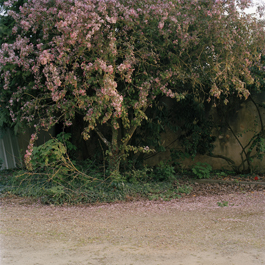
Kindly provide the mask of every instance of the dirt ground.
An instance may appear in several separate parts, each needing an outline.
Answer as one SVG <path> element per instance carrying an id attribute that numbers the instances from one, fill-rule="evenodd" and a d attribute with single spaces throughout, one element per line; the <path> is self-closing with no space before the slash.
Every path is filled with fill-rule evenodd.
<path id="1" fill-rule="evenodd" d="M 168 202 L 156 201 L 143 201 L 91 206 L 44 206 L 37 203 L 29 204 L 25 200 L 7 199 L 1 201 L 0 233 L 1 245 L 0 251 L 1 265 L 75 265 L 99 264 L 114 265 L 146 264 L 150 265 L 169 264 L 183 265 L 196 264 L 211 265 L 220 264 L 231 265 L 229 264 L 240 265 L 265 264 L 265 191 L 254 191 L 252 192 L 205 196 L 190 196 Z"/>

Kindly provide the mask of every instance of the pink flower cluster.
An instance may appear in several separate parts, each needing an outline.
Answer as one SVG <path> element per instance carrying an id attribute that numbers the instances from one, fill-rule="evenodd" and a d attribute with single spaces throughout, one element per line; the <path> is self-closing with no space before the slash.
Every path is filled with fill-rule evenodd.
<path id="1" fill-rule="evenodd" d="M 48 63 L 53 60 L 54 56 L 49 52 L 47 51 L 49 50 L 44 50 L 39 56 L 39 60 L 42 65 L 46 65 Z"/>
<path id="2" fill-rule="evenodd" d="M 103 86 L 101 89 L 101 94 L 103 95 L 104 99 L 111 102 L 111 106 L 115 109 L 115 116 L 119 117 L 121 116 L 122 108 L 123 96 L 119 94 L 116 88 L 117 88 L 117 84 L 110 76 L 106 75 L 103 80 Z"/>
<path id="3" fill-rule="evenodd" d="M 216 84 L 213 84 L 213 85 L 210 91 L 210 95 L 218 99 L 219 99 L 221 94 L 222 90 L 219 89 Z"/>
<path id="4" fill-rule="evenodd" d="M 24 157 L 24 162 L 26 166 L 27 169 L 31 171 L 32 170 L 33 170 L 31 162 L 31 157 L 33 150 L 33 146 L 34 142 L 38 139 L 37 134 L 38 133 L 35 133 L 31 135 L 30 141 Z"/>
<path id="5" fill-rule="evenodd" d="M 36 118 L 41 117 L 40 125 L 47 128 L 56 122 L 56 116 L 63 117 L 65 124 L 69 126 L 76 112 L 82 113 L 87 124 L 83 135 L 87 139 L 91 130 L 95 129 L 97 125 L 107 122 L 117 129 L 119 125 L 117 119 L 123 122 L 123 126 L 134 131 L 146 117 L 144 112 L 152 103 L 157 95 L 161 94 L 180 100 L 187 86 L 187 93 L 192 93 L 195 87 L 206 93 L 201 80 L 213 84 L 209 95 L 219 100 L 222 94 L 228 98 L 231 83 L 239 95 L 247 98 L 249 94 L 245 83 L 251 84 L 254 80 L 249 70 L 252 65 L 260 66 L 260 53 L 265 53 L 264 41 L 265 37 L 264 28 L 253 18 L 238 13 L 234 1 L 229 1 L 224 6 L 222 1 L 209 2 L 210 8 L 196 1 L 111 1 L 83 0 L 69 1 L 57 0 L 52 3 L 47 0 L 30 0 L 20 8 L 20 12 L 11 11 L 7 14 L 16 21 L 13 30 L 16 40 L 7 40 L 0 49 L 0 71 L 5 93 L 16 90 L 6 102 L 12 120 L 35 122 Z M 14 84 L 14 75 L 17 70 L 31 73 L 30 80 L 35 80 L 29 84 Z M 25 158 L 29 164 L 32 147 L 30 145 Z M 249 5 L 249 0 L 237 1 L 237 5 L 245 6 Z M 35 34 L 41 28 L 43 36 L 35 40 Z M 5 5 L 11 7 L 16 0 L 8 0 Z M 131 111 L 133 118 L 128 118 Z M 192 88 L 187 84 L 192 84 Z"/>
<path id="6" fill-rule="evenodd" d="M 108 65 L 107 67 L 107 63 L 101 59 L 97 59 L 94 64 L 94 69 L 97 70 L 101 69 L 102 70 L 106 73 L 112 74 L 113 72 L 113 67 L 112 65 Z"/>

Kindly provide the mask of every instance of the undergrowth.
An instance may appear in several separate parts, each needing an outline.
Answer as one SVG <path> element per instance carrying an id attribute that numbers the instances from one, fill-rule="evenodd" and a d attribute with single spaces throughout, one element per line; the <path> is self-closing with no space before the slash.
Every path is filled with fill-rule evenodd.
<path id="1" fill-rule="evenodd" d="M 70 204 L 104 202 L 111 202 L 137 199 L 142 198 L 153 200 L 159 199 L 168 200 L 180 197 L 181 193 L 190 193 L 191 188 L 187 186 L 179 187 L 176 178 L 176 174 L 173 167 L 163 163 L 154 168 L 145 167 L 136 169 L 134 167 L 130 167 L 124 172 L 114 175 L 105 170 L 105 164 L 99 164 L 97 159 L 78 162 L 70 159 L 68 153 L 77 149 L 70 142 L 71 135 L 66 133 L 61 133 L 57 137 L 51 139 L 42 145 L 33 148 L 31 159 L 31 166 L 29 171 L 22 170 L 12 172 L 0 171 L 0 192 L 1 196 L 15 195 L 23 197 L 32 197 L 37 199 L 44 204 L 62 204 L 66 203 Z"/>
<path id="2" fill-rule="evenodd" d="M 9 171 L 0 171 L 0 196 L 4 196 L 15 195 L 23 197 L 32 197 L 44 204 L 75 204 L 86 203 L 128 201 L 141 199 L 158 200 L 169 200 L 181 197 L 181 194 L 189 194 L 191 191 L 191 187 L 187 185 L 180 186 L 179 181 L 185 178 L 210 178 L 213 176 L 226 177 L 230 172 L 223 171 L 219 173 L 213 172 L 211 166 L 206 163 L 198 163 L 193 166 L 191 170 L 178 175 L 173 166 L 162 162 L 155 167 L 147 167 L 147 166 L 135 168 L 132 163 L 127 162 L 126 169 L 115 175 L 111 174 L 105 167 L 105 163 L 100 164 L 97 159 L 77 162 L 69 158 L 68 152 L 74 152 L 76 148 L 70 142 L 70 134 L 61 133 L 57 137 L 51 139 L 39 147 L 34 147 L 31 159 L 31 167 L 30 171 L 23 170 Z"/>
<path id="3" fill-rule="evenodd" d="M 161 168 L 155 169 L 145 168 L 141 170 L 133 170 L 123 173 L 119 181 L 111 180 L 108 176 L 104 175 L 99 166 L 89 161 L 89 167 L 84 168 L 84 165 L 75 166 L 80 170 L 78 175 L 71 173 L 66 176 L 56 177 L 56 172 L 52 174 L 21 171 L 14 171 L 13 174 L 3 172 L 0 176 L 0 190 L 1 196 L 17 195 L 23 197 L 32 197 L 39 200 L 42 204 L 51 204 L 58 205 L 66 203 L 69 204 L 113 202 L 122 201 L 129 201 L 142 199 L 155 200 L 162 200 L 166 201 L 171 199 L 180 198 L 182 193 L 189 194 L 192 189 L 188 186 L 180 186 L 177 181 L 176 176 L 173 182 L 173 175 L 165 176 L 161 175 Z M 153 177 L 160 172 L 160 177 Z M 171 170 L 164 171 L 172 173 Z"/>

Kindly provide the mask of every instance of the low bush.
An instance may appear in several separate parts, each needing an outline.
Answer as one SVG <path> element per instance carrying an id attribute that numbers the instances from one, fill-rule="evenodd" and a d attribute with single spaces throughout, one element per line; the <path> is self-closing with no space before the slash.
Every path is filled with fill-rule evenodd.
<path id="1" fill-rule="evenodd" d="M 140 198 L 169 200 L 179 197 L 181 193 L 188 193 L 192 190 L 188 186 L 182 187 L 176 186 L 176 180 L 174 168 L 161 162 L 156 168 L 145 167 L 136 169 L 132 168 L 116 175 L 115 176 L 106 170 L 104 165 L 92 160 L 78 162 L 70 160 L 67 152 L 76 149 L 69 141 L 71 135 L 67 134 L 61 135 L 59 137 L 51 139 L 39 147 L 34 147 L 31 159 L 32 170 L 28 171 L 20 170 L 15 172 L 7 177 L 4 172 L 0 177 L 0 185 L 2 196 L 6 194 L 12 194 L 20 196 L 32 197 L 36 198 L 45 204 L 61 204 L 66 203 L 70 204 L 104 202 L 111 202 L 125 200 L 132 200 Z"/>
<path id="2" fill-rule="evenodd" d="M 192 167 L 192 171 L 195 176 L 200 179 L 205 178 L 210 178 L 211 176 L 210 174 L 212 170 L 212 168 L 208 163 L 204 163 L 198 162 L 197 164 Z"/>
<path id="3" fill-rule="evenodd" d="M 62 179 L 54 178 L 54 175 L 45 173 L 36 173 L 21 171 L 17 171 L 7 178 L 3 174 L 0 178 L 0 184 L 2 188 L 1 192 L 3 196 L 10 194 L 25 197 L 34 197 L 44 204 L 54 204 L 58 205 L 66 203 L 69 204 L 107 202 L 125 201 L 142 199 L 157 200 L 169 200 L 181 197 L 181 193 L 189 194 L 192 189 L 188 186 L 180 186 L 176 181 L 172 182 L 168 181 L 150 181 L 153 171 L 147 168 L 126 172 L 118 179 L 114 180 L 103 176 L 103 172 L 90 161 L 86 170 L 75 175 L 72 173 Z M 75 168 L 81 170 L 84 165 L 79 165 Z"/>

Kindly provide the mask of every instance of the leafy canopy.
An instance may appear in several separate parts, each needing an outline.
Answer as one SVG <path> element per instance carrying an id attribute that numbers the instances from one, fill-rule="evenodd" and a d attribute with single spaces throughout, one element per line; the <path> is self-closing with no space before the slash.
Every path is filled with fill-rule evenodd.
<path id="1" fill-rule="evenodd" d="M 250 15 L 239 12 L 237 8 L 245 9 L 250 1 L 237 1 L 227 0 L 189 1 L 175 0 L 171 1 L 139 0 L 134 1 L 94 0 L 71 1 L 55 0 L 31 0 L 19 7 L 19 11 L 15 8 L 17 1 L 11 0 L 4 3 L 8 13 L 8 18 L 15 22 L 11 33 L 7 35 L 0 50 L 1 104 L 1 119 L 18 128 L 29 124 L 46 129 L 61 121 L 67 126 L 71 126 L 76 114 L 82 115 L 85 125 L 82 135 L 87 140 L 94 129 L 109 149 L 110 156 L 116 156 L 116 163 L 124 152 L 130 150 L 149 151 L 148 147 L 138 149 L 129 145 L 129 141 L 136 129 L 146 117 L 145 111 L 160 94 L 180 100 L 187 94 L 199 95 L 204 100 L 212 101 L 222 98 L 226 103 L 232 93 L 247 98 L 249 93 L 245 85 L 254 83 L 255 79 L 249 69 L 254 66 L 260 68 L 260 57 L 264 52 L 264 28 L 261 22 Z M 26 158 L 30 158 L 33 143 L 37 136 L 33 134 Z M 111 140 L 105 135 L 106 127 L 98 125 L 108 125 L 111 131 Z"/>

